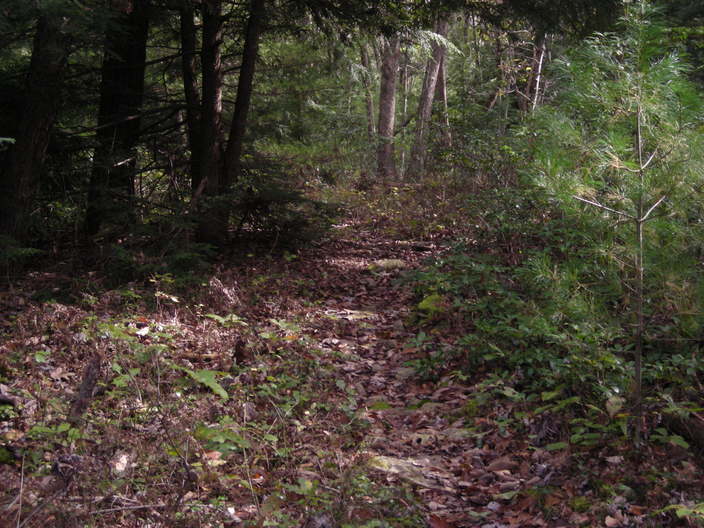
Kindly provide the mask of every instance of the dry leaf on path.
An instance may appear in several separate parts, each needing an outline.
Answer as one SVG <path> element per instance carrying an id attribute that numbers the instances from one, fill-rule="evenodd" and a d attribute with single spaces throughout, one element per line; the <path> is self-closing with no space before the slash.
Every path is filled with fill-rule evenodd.
<path id="1" fill-rule="evenodd" d="M 427 477 L 426 475 L 435 476 L 426 468 L 417 466 L 412 459 L 403 459 L 386 456 L 375 456 L 369 460 L 368 464 L 373 468 L 387 473 L 394 474 L 412 483 L 425 488 L 445 490 L 445 488 Z"/>
<path id="2" fill-rule="evenodd" d="M 446 521 L 435 515 L 431 515 L 428 520 L 428 524 L 429 528 L 453 528 L 453 526 Z"/>

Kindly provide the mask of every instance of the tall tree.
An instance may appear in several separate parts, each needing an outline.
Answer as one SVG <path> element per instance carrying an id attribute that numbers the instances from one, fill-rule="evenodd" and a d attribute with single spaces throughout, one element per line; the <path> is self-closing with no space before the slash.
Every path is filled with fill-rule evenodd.
<path id="1" fill-rule="evenodd" d="M 38 189 L 39 179 L 45 159 L 51 131 L 56 119 L 68 53 L 65 36 L 61 30 L 62 17 L 43 15 L 38 19 L 32 50 L 32 56 L 27 79 L 25 100 L 14 144 L 9 155 L 9 163 L 0 174 L 0 230 L 23 240 L 27 235 L 28 219 L 33 201 Z"/>
<path id="2" fill-rule="evenodd" d="M 396 108 L 396 89 L 397 85 L 400 53 L 400 38 L 398 34 L 391 37 L 383 37 L 383 46 L 381 64 L 381 72 L 378 123 L 378 147 L 377 152 L 378 176 L 381 181 L 389 181 L 395 179 L 397 174 L 394 150 L 394 132 Z"/>
<path id="3" fill-rule="evenodd" d="M 437 85 L 439 71 L 445 55 L 445 46 L 435 40 L 432 44 L 432 54 L 427 63 L 417 114 L 415 137 L 411 153 L 411 158 L 407 175 L 411 178 L 418 178 L 424 171 L 427 146 L 428 127 L 432 113 L 432 107 Z M 444 38 L 447 34 L 448 22 L 445 18 L 436 23 L 435 33 Z"/>
<path id="4" fill-rule="evenodd" d="M 452 136 L 449 117 L 449 109 L 447 91 L 447 57 L 443 56 L 440 63 L 436 93 L 435 97 L 441 101 L 442 105 L 441 111 L 442 113 L 442 130 L 443 142 L 446 147 L 452 147 Z"/>
<path id="5" fill-rule="evenodd" d="M 252 0 L 248 20 L 238 83 L 234 112 L 231 124 L 225 159 L 225 174 L 223 191 L 234 182 L 239 181 L 241 169 L 241 157 L 249 109 L 252 96 L 254 77 L 258 53 L 259 41 L 262 30 L 262 24 L 264 16 L 265 0 Z"/>
<path id="6" fill-rule="evenodd" d="M 371 66 L 368 48 L 366 43 L 362 43 L 360 46 L 360 54 L 361 64 L 364 69 L 362 76 L 362 81 L 364 89 L 365 101 L 365 107 L 367 115 L 367 128 L 368 138 L 370 142 L 373 142 L 375 137 L 376 131 L 375 122 L 374 109 L 371 85 Z"/>
<path id="7" fill-rule="evenodd" d="M 207 195 L 216 200 L 207 205 L 198 227 L 198 237 L 201 241 L 217 245 L 221 244 L 226 238 L 230 211 L 226 201 L 216 199 L 228 191 L 232 183 L 239 179 L 241 170 L 241 158 L 246 130 L 261 32 L 265 8 L 265 0 L 251 0 L 242 55 L 234 112 L 230 127 L 229 136 L 224 156 L 220 158 L 220 119 L 222 111 L 222 69 L 220 64 L 221 14 L 222 3 L 218 0 L 214 0 L 211 4 L 213 8 L 209 22 L 213 24 L 206 36 L 206 19 L 204 15 L 203 60 L 204 75 L 203 80 L 204 90 L 202 128 L 204 139 L 203 162 L 201 174 L 202 181 L 201 186 Z M 209 69 L 208 75 L 213 79 L 206 79 L 206 65 Z M 211 51 L 206 54 L 206 42 Z M 206 130 L 211 122 L 212 130 Z M 206 94 L 206 86 L 210 92 Z"/>
<path id="8" fill-rule="evenodd" d="M 198 147 L 200 163 L 198 170 L 199 182 L 193 193 L 193 200 L 197 202 L 202 194 L 216 196 L 220 187 L 221 169 L 222 123 L 222 104 L 223 76 L 221 51 L 223 26 L 222 5 L 222 0 L 208 0 L 202 4 L 202 44 L 201 57 L 202 79 L 202 92 L 200 118 L 200 134 Z"/>
<path id="9" fill-rule="evenodd" d="M 188 145 L 190 152 L 190 165 L 191 187 L 194 192 L 199 186 L 201 181 L 200 172 L 201 158 L 200 129 L 200 98 L 198 93 L 197 72 L 197 41 L 195 21 L 195 10 L 192 0 L 182 0 L 179 10 L 183 84 L 186 104 L 186 121 Z"/>
<path id="10" fill-rule="evenodd" d="M 120 223 L 132 221 L 134 202 L 134 180 L 137 163 L 136 152 L 140 131 L 146 61 L 146 49 L 149 20 L 149 0 L 112 0 L 112 5 L 114 19 L 106 31 L 101 76 L 99 111 L 93 167 L 90 180 L 85 225 L 85 230 L 88 235 L 96 234 L 104 222 L 109 221 Z"/>

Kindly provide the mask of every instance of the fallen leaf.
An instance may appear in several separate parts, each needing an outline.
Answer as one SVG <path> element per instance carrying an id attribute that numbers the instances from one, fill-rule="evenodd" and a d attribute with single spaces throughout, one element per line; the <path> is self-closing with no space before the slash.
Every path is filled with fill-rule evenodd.
<path id="1" fill-rule="evenodd" d="M 625 402 L 624 398 L 617 396 L 612 396 L 607 400 L 606 404 L 606 408 L 609 415 L 612 418 L 622 409 Z"/>
<path id="2" fill-rule="evenodd" d="M 431 515 L 428 520 L 428 524 L 429 528 L 453 528 L 453 526 L 446 521 L 439 517 L 435 515 Z"/>
<path id="3" fill-rule="evenodd" d="M 114 472 L 118 475 L 124 473 L 127 469 L 129 465 L 130 459 L 129 455 L 126 453 L 119 453 L 112 459 L 112 468 Z"/>
<path id="4" fill-rule="evenodd" d="M 605 520 L 605 524 L 608 528 L 612 528 L 620 526 L 620 521 L 613 517 L 609 516 L 607 516 Z"/>
<path id="5" fill-rule="evenodd" d="M 427 468 L 423 469 L 416 466 L 412 460 L 403 459 L 385 456 L 375 456 L 368 461 L 369 465 L 375 469 L 391 474 L 395 474 L 404 479 L 425 488 L 436 489 L 445 489 L 424 475 L 428 473 Z"/>
<path id="6" fill-rule="evenodd" d="M 510 470 L 515 468 L 519 465 L 514 461 L 509 458 L 511 457 L 502 457 L 493 461 L 487 466 L 487 470 L 491 471 L 495 471 Z"/>
<path id="7" fill-rule="evenodd" d="M 631 514 L 640 516 L 646 514 L 647 510 L 647 508 L 643 506 L 634 505 L 630 505 L 629 510 Z"/>
<path id="8" fill-rule="evenodd" d="M 226 464 L 226 460 L 222 460 L 222 453 L 218 451 L 208 451 L 203 454 L 203 456 L 206 460 L 207 465 L 213 467 L 220 466 Z"/>

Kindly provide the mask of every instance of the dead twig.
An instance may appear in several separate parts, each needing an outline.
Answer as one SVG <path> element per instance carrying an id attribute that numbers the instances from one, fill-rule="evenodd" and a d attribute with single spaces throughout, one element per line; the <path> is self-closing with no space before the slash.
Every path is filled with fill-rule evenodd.
<path id="1" fill-rule="evenodd" d="M 121 511 L 133 510 L 155 508 L 163 508 L 167 506 L 161 502 L 157 504 L 139 505 L 127 506 L 123 506 L 104 509 L 91 512 L 94 515 L 103 514 Z"/>

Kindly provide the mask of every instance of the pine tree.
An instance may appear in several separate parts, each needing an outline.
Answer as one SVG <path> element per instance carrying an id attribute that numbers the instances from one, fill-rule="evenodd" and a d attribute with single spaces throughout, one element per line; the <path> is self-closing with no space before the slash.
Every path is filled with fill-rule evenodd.
<path id="1" fill-rule="evenodd" d="M 702 177 L 701 150 L 692 146 L 700 141 L 695 132 L 702 119 L 700 102 L 686 79 L 687 68 L 676 53 L 663 49 L 663 28 L 654 22 L 656 14 L 647 2 L 638 2 L 629 6 L 617 33 L 597 34 L 559 64 L 560 81 L 564 94 L 541 113 L 538 119 L 543 130 L 537 155 L 540 180 L 565 200 L 584 205 L 584 214 L 602 214 L 618 230 L 619 250 L 630 262 L 624 284 L 629 293 L 633 324 L 634 376 L 632 398 L 636 441 L 640 441 L 643 407 L 642 375 L 647 313 L 652 288 L 649 282 L 649 254 L 656 261 L 662 235 L 662 220 L 673 221 L 682 202 Z"/>

